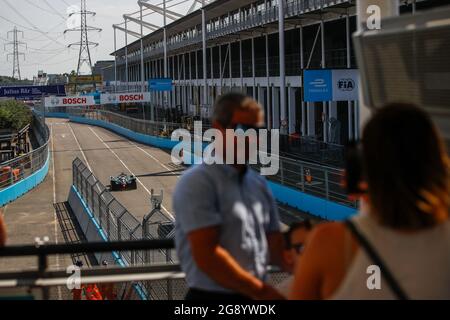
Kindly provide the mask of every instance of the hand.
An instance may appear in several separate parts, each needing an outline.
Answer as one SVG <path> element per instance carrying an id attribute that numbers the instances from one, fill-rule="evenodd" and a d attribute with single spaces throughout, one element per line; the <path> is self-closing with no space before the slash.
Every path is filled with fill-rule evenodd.
<path id="1" fill-rule="evenodd" d="M 257 295 L 254 300 L 286 300 L 286 298 L 277 290 L 271 286 L 267 284 L 264 284 L 262 289 L 261 290 Z"/>

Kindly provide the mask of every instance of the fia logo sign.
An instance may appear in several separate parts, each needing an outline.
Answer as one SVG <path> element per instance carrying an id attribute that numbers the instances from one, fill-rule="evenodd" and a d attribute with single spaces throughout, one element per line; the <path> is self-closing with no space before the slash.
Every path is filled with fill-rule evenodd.
<path id="1" fill-rule="evenodd" d="M 348 91 L 346 92 L 352 91 L 355 89 L 356 85 L 355 86 L 355 81 L 352 79 L 339 79 L 337 85 L 338 89 L 342 91 Z"/>

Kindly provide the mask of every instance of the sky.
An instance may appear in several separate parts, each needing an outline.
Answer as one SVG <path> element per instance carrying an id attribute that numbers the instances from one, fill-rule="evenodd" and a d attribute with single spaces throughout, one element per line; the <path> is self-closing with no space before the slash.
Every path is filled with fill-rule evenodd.
<path id="1" fill-rule="evenodd" d="M 12 34 L 7 34 L 16 26 L 18 30 L 23 31 L 23 38 L 21 32 L 18 36 L 19 40 L 27 44 L 19 46 L 19 51 L 25 53 L 25 59 L 20 56 L 20 68 L 22 79 L 26 78 L 31 79 L 41 70 L 49 74 L 67 73 L 77 69 L 79 47 L 66 48 L 69 44 L 80 40 L 80 32 L 68 32 L 64 35 L 64 30 L 79 24 L 79 15 L 68 17 L 68 13 L 80 7 L 80 0 L 0 0 L 0 75 L 7 76 L 12 76 L 13 62 L 11 55 L 8 60 L 6 55 L 12 51 L 13 47 L 9 44 L 5 49 L 5 44 L 12 40 Z M 112 25 L 123 23 L 123 14 L 129 14 L 140 11 L 136 0 L 87 0 L 87 10 L 96 12 L 95 17 L 88 17 L 88 25 L 101 28 L 101 32 L 89 32 L 89 41 L 100 43 L 99 46 L 90 50 L 93 65 L 97 60 L 114 60 L 110 55 L 114 50 L 114 33 Z M 168 9 L 181 13 L 186 13 L 193 0 L 167 0 Z M 162 16 L 147 10 L 143 12 L 145 21 L 162 26 Z M 124 33 L 117 29 L 117 48 L 124 46 Z M 141 32 L 138 24 L 128 22 L 129 29 L 136 32 Z M 158 4 L 163 0 L 148 0 L 147 3 Z M 138 39 L 130 35 L 127 40 L 131 42 Z M 144 33 L 150 33 L 149 29 L 144 28 Z M 139 12 L 132 16 L 139 18 Z"/>

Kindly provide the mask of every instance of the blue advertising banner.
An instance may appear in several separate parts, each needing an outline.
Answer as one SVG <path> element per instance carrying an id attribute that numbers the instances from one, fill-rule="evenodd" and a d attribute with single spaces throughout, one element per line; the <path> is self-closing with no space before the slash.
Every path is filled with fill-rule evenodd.
<path id="1" fill-rule="evenodd" d="M 151 79 L 147 82 L 149 82 L 149 90 L 154 91 L 171 91 L 172 89 L 172 79 L 168 78 L 161 78 L 157 79 Z"/>
<path id="2" fill-rule="evenodd" d="M 332 101 L 332 70 L 304 70 L 304 101 L 310 102 L 323 101 Z"/>
<path id="3" fill-rule="evenodd" d="M 38 99 L 43 96 L 56 95 L 65 95 L 65 85 L 51 85 L 49 86 L 24 86 L 4 87 L 0 87 L 0 97 L 4 97 L 11 98 L 27 100 Z"/>
<path id="4" fill-rule="evenodd" d="M 329 69 L 324 69 L 320 70 L 305 70 L 303 79 L 304 93 L 304 101 L 309 102 L 338 101 L 350 101 L 359 99 L 359 71 L 355 69 L 337 69 L 333 70 Z"/>

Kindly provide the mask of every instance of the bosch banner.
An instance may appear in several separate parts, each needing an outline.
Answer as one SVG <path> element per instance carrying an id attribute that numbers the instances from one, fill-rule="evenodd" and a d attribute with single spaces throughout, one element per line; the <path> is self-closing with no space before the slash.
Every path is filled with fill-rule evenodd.
<path id="1" fill-rule="evenodd" d="M 101 94 L 100 102 L 102 105 L 104 104 L 108 104 L 131 103 L 135 103 L 150 102 L 150 93 L 148 92 L 138 92 L 134 93 L 115 93 Z"/>
<path id="2" fill-rule="evenodd" d="M 45 100 L 45 107 L 69 106 L 89 106 L 94 105 L 96 104 L 93 96 L 70 96 L 58 97 L 54 96 L 52 97 L 46 97 Z"/>

